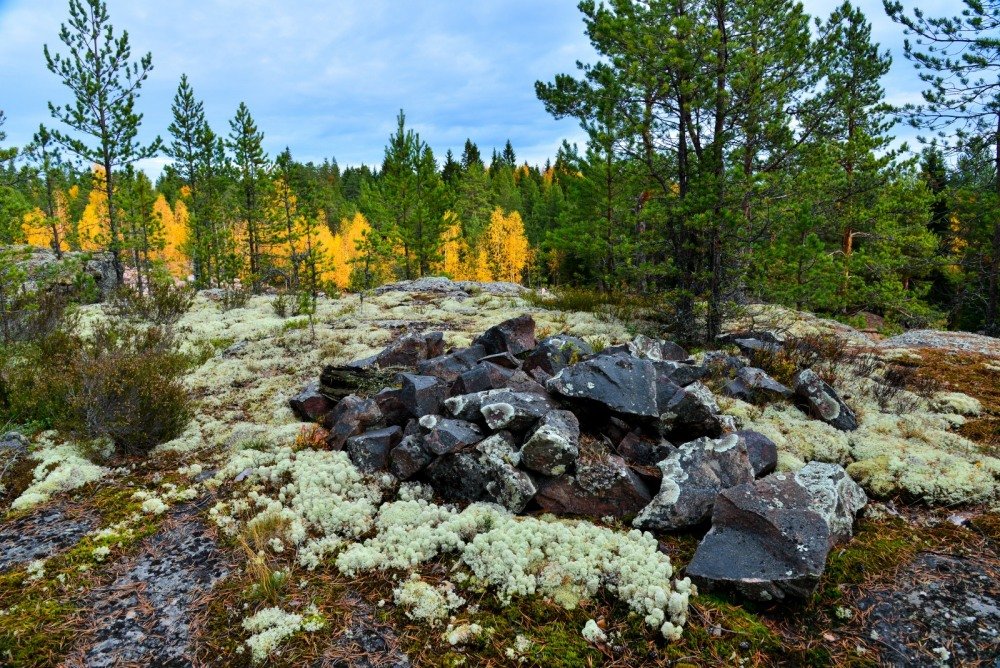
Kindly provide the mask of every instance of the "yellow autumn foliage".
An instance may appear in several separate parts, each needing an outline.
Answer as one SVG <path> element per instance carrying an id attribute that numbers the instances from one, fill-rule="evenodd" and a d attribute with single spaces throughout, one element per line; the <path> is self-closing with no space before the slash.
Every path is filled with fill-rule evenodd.
<path id="1" fill-rule="evenodd" d="M 53 238 L 52 223 L 41 209 L 37 207 L 23 216 L 22 229 L 27 243 L 33 246 L 49 248 L 53 248 Z M 70 231 L 69 218 L 66 203 L 66 194 L 56 191 L 54 195 L 55 203 L 55 224 L 59 239 L 60 250 L 66 251 L 70 249 L 68 235 Z"/>
<path id="2" fill-rule="evenodd" d="M 476 280 L 506 281 L 520 283 L 523 272 L 530 262 L 531 254 L 530 246 L 525 234 L 522 218 L 517 211 L 507 214 L 498 206 L 491 215 L 491 221 L 484 232 L 480 245 L 480 253 L 485 254 L 485 263 L 491 278 L 480 278 Z"/>
<path id="3" fill-rule="evenodd" d="M 340 232 L 333 236 L 332 244 L 333 268 L 332 274 L 334 281 L 339 288 L 345 289 L 349 286 L 351 273 L 354 267 L 353 261 L 359 254 L 357 246 L 371 229 L 365 216 L 358 211 L 351 220 L 346 219 L 342 220 Z"/>
<path id="4" fill-rule="evenodd" d="M 169 204 L 161 193 L 154 202 L 153 213 L 160 221 L 164 244 L 162 250 L 157 253 L 158 259 L 164 262 L 171 276 L 178 279 L 186 280 L 190 277 L 192 270 L 191 262 L 187 253 L 189 214 L 187 207 L 179 198 L 172 210 Z"/>
<path id="5" fill-rule="evenodd" d="M 107 235 L 106 231 L 109 225 L 105 176 L 103 168 L 95 165 L 93 169 L 93 186 L 89 193 L 87 204 L 77 225 L 77 244 L 82 251 L 95 251 L 103 249 Z"/>

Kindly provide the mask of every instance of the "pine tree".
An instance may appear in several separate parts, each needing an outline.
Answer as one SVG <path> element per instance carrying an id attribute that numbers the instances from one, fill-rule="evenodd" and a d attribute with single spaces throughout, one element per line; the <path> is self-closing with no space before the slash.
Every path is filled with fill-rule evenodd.
<path id="1" fill-rule="evenodd" d="M 152 69 L 152 57 L 148 52 L 136 62 L 131 61 L 131 49 L 127 31 L 116 38 L 103 0 L 69 0 L 69 23 L 62 24 L 59 37 L 68 50 L 67 54 L 51 54 L 47 44 L 43 49 L 47 66 L 74 93 L 74 102 L 60 107 L 49 102 L 51 115 L 79 135 L 91 137 L 95 142 L 89 145 L 77 137 L 58 131 L 52 133 L 55 140 L 85 161 L 100 164 L 104 171 L 103 185 L 106 197 L 108 230 L 107 242 L 119 280 L 124 278 L 124 269 L 121 259 L 122 242 L 121 231 L 115 205 L 115 188 L 116 170 L 153 156 L 159 151 L 161 143 L 158 137 L 148 146 L 141 146 L 136 139 L 143 115 L 135 112 L 135 104 L 142 86 Z"/>
<path id="2" fill-rule="evenodd" d="M 255 291 L 259 290 L 267 262 L 265 250 L 270 242 L 268 224 L 263 215 L 263 206 L 269 162 L 262 146 L 263 133 L 259 131 L 245 103 L 241 102 L 234 118 L 230 122 L 231 131 L 227 145 L 232 152 L 237 175 L 240 194 L 238 205 L 246 243 L 250 283 Z"/>
<path id="3" fill-rule="evenodd" d="M 33 136 L 33 142 L 25 149 L 25 154 L 33 164 L 36 175 L 41 184 L 41 196 L 36 198 L 44 215 L 42 225 L 50 233 L 48 244 L 53 250 L 58 258 L 62 258 L 62 252 L 66 244 L 66 234 L 65 225 L 60 215 L 58 198 L 62 173 L 62 163 L 61 156 L 52 134 L 44 125 L 40 125 L 38 130 Z"/>

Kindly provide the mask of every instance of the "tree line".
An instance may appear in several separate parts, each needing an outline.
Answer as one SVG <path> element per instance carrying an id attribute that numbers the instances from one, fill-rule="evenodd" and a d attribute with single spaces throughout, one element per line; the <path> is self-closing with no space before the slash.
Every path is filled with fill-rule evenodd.
<path id="1" fill-rule="evenodd" d="M 795 0 L 613 0 L 580 2 L 585 30 L 600 59 L 536 85 L 537 96 L 553 116 L 577 118 L 588 137 L 584 146 L 566 144 L 542 167 L 519 162 L 510 141 L 487 161 L 470 138 L 456 157 L 450 149 L 439 161 L 425 139 L 408 127 L 402 110 L 380 165 L 341 168 L 335 161 L 299 162 L 286 150 L 271 158 L 264 150 L 264 135 L 242 102 L 223 135 L 214 131 L 186 75 L 179 82 L 165 139 L 139 144 L 136 102 L 153 65 L 150 53 L 133 59 L 127 33 L 115 34 L 103 0 L 69 0 L 70 16 L 60 32 L 61 52 L 44 48 L 46 63 L 71 92 L 69 104 L 49 104 L 59 128 L 40 127 L 28 147 L 0 149 L 0 242 L 110 251 L 120 276 L 131 271 L 140 287 L 168 272 L 202 287 L 284 288 L 312 294 L 331 289 L 363 289 L 391 280 L 441 274 L 463 279 L 519 281 L 535 286 L 573 286 L 658 297 L 682 339 L 712 339 L 734 309 L 757 299 L 847 319 L 876 315 L 895 325 L 1000 331 L 1000 89 L 996 76 L 1000 3 L 968 0 L 958 17 L 931 18 L 887 0 L 884 9 L 906 32 L 905 53 L 918 66 L 925 88 L 921 105 L 889 106 L 882 82 L 892 63 L 888 52 L 872 41 L 869 18 L 846 1 L 827 17 L 813 18 Z M 134 164 L 159 152 L 173 159 L 154 186 Z M 897 144 L 894 133 L 901 122 L 925 130 L 919 154 Z"/>

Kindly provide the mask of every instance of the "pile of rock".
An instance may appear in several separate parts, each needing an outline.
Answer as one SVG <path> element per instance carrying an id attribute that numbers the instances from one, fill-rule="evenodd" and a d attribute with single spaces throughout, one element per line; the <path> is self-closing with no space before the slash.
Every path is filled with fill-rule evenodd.
<path id="1" fill-rule="evenodd" d="M 405 334 L 377 355 L 343 366 L 326 366 L 319 379 L 290 401 L 300 418 L 324 424 L 329 447 L 345 451 L 359 469 L 429 483 L 444 500 L 456 502 L 493 501 L 515 512 L 533 510 L 598 517 L 632 518 L 637 529 L 672 530 L 712 524 L 688 571 L 705 587 L 727 587 L 759 600 L 809 594 L 815 586 L 831 545 L 849 538 L 854 515 L 865 503 L 865 496 L 839 466 L 814 463 L 795 474 L 775 474 L 776 445 L 760 433 L 737 430 L 734 419 L 722 414 L 705 380 L 723 375 L 725 393 L 751 402 L 792 399 L 813 416 L 841 429 L 857 428 L 855 415 L 831 387 L 810 370 L 800 371 L 791 390 L 738 356 L 710 352 L 698 364 L 676 343 L 639 336 L 633 342 L 596 351 L 582 339 L 565 335 L 536 340 L 533 318 L 523 315 L 490 328 L 465 348 L 445 352 L 442 333 Z M 734 340 L 742 350 L 782 344 L 751 333 Z M 375 392 L 374 382 L 394 377 L 397 385 Z"/>

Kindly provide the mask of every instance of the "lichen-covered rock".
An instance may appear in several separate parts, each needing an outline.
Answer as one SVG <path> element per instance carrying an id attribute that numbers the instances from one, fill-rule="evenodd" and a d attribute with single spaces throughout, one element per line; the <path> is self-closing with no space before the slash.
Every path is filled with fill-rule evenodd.
<path id="1" fill-rule="evenodd" d="M 345 449 L 350 459 L 359 470 L 368 473 L 386 470 L 389 465 L 389 459 L 390 451 L 402 440 L 402 429 L 398 426 L 393 426 L 372 431 L 346 439 Z"/>
<path id="2" fill-rule="evenodd" d="M 400 373 L 399 377 L 402 383 L 400 397 L 402 402 L 413 417 L 420 417 L 440 413 L 442 403 L 447 396 L 448 390 L 446 383 L 433 376 L 427 376 L 405 373 Z"/>
<path id="3" fill-rule="evenodd" d="M 579 455 L 580 426 L 577 417 L 571 412 L 563 410 L 553 410 L 544 415 L 523 445 L 521 451 L 521 460 L 525 467 L 543 474 L 551 476 L 562 474 L 575 463 Z"/>
<path id="4" fill-rule="evenodd" d="M 852 409 L 842 400 L 834 389 L 809 368 L 797 373 L 794 379 L 795 396 L 799 404 L 810 416 L 821 420 L 842 431 L 852 431 L 858 428 L 858 421 Z"/>
<path id="5" fill-rule="evenodd" d="M 658 463 L 663 475 L 660 491 L 635 519 L 633 525 L 638 528 L 654 530 L 671 530 L 697 525 L 709 519 L 717 496 L 721 490 L 752 481 L 755 476 L 748 455 L 745 441 L 734 433 L 718 439 L 702 438 L 679 446 L 675 453 Z"/>
<path id="6" fill-rule="evenodd" d="M 528 473 L 517 468 L 522 455 L 517 449 L 511 433 L 501 431 L 476 444 L 475 448 L 480 454 L 480 462 L 485 470 L 489 479 L 486 486 L 487 491 L 492 499 L 512 512 L 519 513 L 527 506 L 536 495 L 537 489 L 534 481 Z"/>
<path id="7" fill-rule="evenodd" d="M 634 515 L 649 504 L 652 497 L 647 486 L 622 458 L 614 455 L 608 455 L 596 460 L 580 461 L 575 475 L 562 475 L 540 481 L 536 501 L 542 509 L 552 513 L 583 515 L 597 518 L 610 516 L 620 518 Z"/>
<path id="8" fill-rule="evenodd" d="M 655 368 L 657 373 L 659 382 L 668 381 L 682 387 L 689 385 L 706 377 L 709 373 L 709 367 L 706 366 L 677 361 L 666 360 L 653 362 Z"/>
<path id="9" fill-rule="evenodd" d="M 659 417 L 662 429 L 677 440 L 707 436 L 715 438 L 722 434 L 722 424 L 719 417 L 720 410 L 710 390 L 700 382 L 695 382 L 676 391 L 665 404 L 661 404 Z"/>
<path id="10" fill-rule="evenodd" d="M 478 425 L 463 420 L 431 415 L 420 418 L 420 424 L 428 431 L 423 440 L 424 446 L 434 454 L 439 455 L 454 452 L 476 443 L 484 438 Z"/>
<path id="11" fill-rule="evenodd" d="M 304 389 L 289 400 L 289 406 L 299 419 L 310 422 L 315 422 L 323 418 L 328 412 L 334 408 L 334 402 L 320 392 L 320 386 L 318 381 L 312 381 Z"/>
<path id="12" fill-rule="evenodd" d="M 585 357 L 593 354 L 593 349 L 588 343 L 577 337 L 565 335 L 547 337 L 539 342 L 537 346 L 525 359 L 523 368 L 529 372 L 536 369 L 543 371 L 551 377 L 564 368 L 573 364 Z"/>
<path id="13" fill-rule="evenodd" d="M 707 590 L 733 590 L 753 600 L 768 601 L 789 597 L 806 598 L 814 592 L 825 567 L 828 552 L 833 546 L 851 539 L 855 515 L 867 501 L 864 493 L 839 465 L 811 462 L 794 474 L 778 473 L 754 482 L 723 490 L 716 501 L 712 515 L 712 529 L 704 538 L 687 569 L 688 575 Z"/>
<path id="14" fill-rule="evenodd" d="M 455 417 L 469 421 L 485 420 L 488 426 L 493 430 L 508 429 L 515 431 L 523 431 L 529 428 L 539 419 L 555 407 L 550 399 L 545 395 L 517 392 L 504 388 L 473 393 L 451 397 L 444 402 L 445 408 Z"/>
<path id="15" fill-rule="evenodd" d="M 652 361 L 682 361 L 688 359 L 688 353 L 680 346 L 672 341 L 652 339 L 641 334 L 635 337 L 628 345 L 633 356 Z"/>
<path id="16" fill-rule="evenodd" d="M 383 417 L 375 401 L 351 395 L 341 400 L 333 410 L 324 419 L 324 425 L 329 431 L 326 442 L 331 449 L 341 450 L 349 438 L 360 434 L 379 423 Z"/>
<path id="17" fill-rule="evenodd" d="M 792 391 L 787 387 L 771 378 L 767 373 L 760 369 L 752 367 L 743 367 L 737 371 L 735 378 L 725 385 L 723 392 L 729 396 L 751 403 L 787 399 L 792 395 Z"/>
<path id="18" fill-rule="evenodd" d="M 516 355 L 532 350 L 537 344 L 535 337 L 535 323 L 531 315 L 522 315 L 490 328 L 474 340 L 475 344 L 482 345 L 490 355 L 505 352 Z"/>
<path id="19" fill-rule="evenodd" d="M 401 441 L 389 454 L 389 469 L 392 474 L 401 480 L 409 480 L 429 465 L 434 458 L 432 454 L 424 447 L 422 436 L 410 434 L 404 437 Z"/>
<path id="20" fill-rule="evenodd" d="M 617 414 L 642 418 L 653 418 L 658 415 L 657 402 L 656 373 L 652 363 L 621 353 L 594 357 L 563 369 L 545 384 L 547 389 L 570 399 L 598 404 Z"/>
<path id="21" fill-rule="evenodd" d="M 440 356 L 444 353 L 443 332 L 431 332 L 425 334 L 411 333 L 405 334 L 394 341 L 382 351 L 376 355 L 352 362 L 350 366 L 361 368 L 366 368 L 373 365 L 382 368 L 401 367 L 412 368 L 422 361 Z"/>

